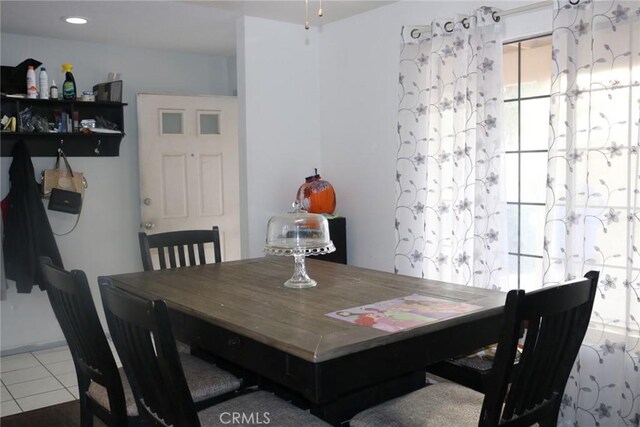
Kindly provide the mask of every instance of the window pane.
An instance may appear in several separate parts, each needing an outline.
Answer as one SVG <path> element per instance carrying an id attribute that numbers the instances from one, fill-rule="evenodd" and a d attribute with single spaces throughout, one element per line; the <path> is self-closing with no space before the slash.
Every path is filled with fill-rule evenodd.
<path id="1" fill-rule="evenodd" d="M 182 112 L 162 112 L 162 134 L 182 134 Z"/>
<path id="2" fill-rule="evenodd" d="M 518 153 L 515 154 L 506 154 L 505 157 L 506 184 L 507 188 L 506 187 L 507 202 L 519 202 L 518 193 L 518 184 L 519 180 L 518 173 Z"/>
<path id="3" fill-rule="evenodd" d="M 507 221 L 508 233 L 508 251 L 511 253 L 518 253 L 518 205 L 509 204 L 507 205 L 508 217 Z"/>
<path id="4" fill-rule="evenodd" d="M 525 41 L 521 43 L 521 97 L 528 97 L 542 95 L 548 95 L 550 92 L 551 60 L 551 37 L 548 36 Z"/>
<path id="5" fill-rule="evenodd" d="M 219 114 L 203 113 L 199 114 L 200 122 L 200 135 L 211 134 L 220 134 L 219 123 Z"/>
<path id="6" fill-rule="evenodd" d="M 518 43 L 508 44 L 503 46 L 503 62 L 504 94 L 504 100 L 517 98 L 518 92 Z"/>
<path id="7" fill-rule="evenodd" d="M 541 206 L 521 205 L 521 225 L 520 238 L 521 252 L 522 254 L 543 256 L 544 226 L 545 207 Z"/>
<path id="8" fill-rule="evenodd" d="M 521 257 L 520 260 L 520 289 L 526 290 L 526 292 L 538 289 L 542 286 L 542 280 L 543 264 L 541 258 Z"/>
<path id="9" fill-rule="evenodd" d="M 523 100 L 521 103 L 521 119 L 520 124 L 522 128 L 521 137 L 521 150 L 531 150 L 548 149 L 549 116 L 550 110 L 550 102 L 549 98 L 541 98 L 543 99 Z"/>
<path id="10" fill-rule="evenodd" d="M 505 116 L 504 125 L 504 132 L 506 139 L 506 151 L 514 151 L 518 150 L 518 101 L 514 102 L 505 102 L 503 111 Z"/>
<path id="11" fill-rule="evenodd" d="M 508 243 L 509 257 L 509 271 L 510 287 L 531 290 L 540 288 L 542 282 L 544 230 L 544 222 L 548 153 L 551 59 L 551 36 L 522 41 L 503 46 L 504 82 L 504 130 L 506 154 L 505 163 L 507 207 Z"/>
<path id="12" fill-rule="evenodd" d="M 521 201 L 531 203 L 545 203 L 546 197 L 546 182 L 547 170 L 548 154 L 545 152 L 541 153 L 521 153 Z"/>
<path id="13" fill-rule="evenodd" d="M 518 256 L 514 255 L 508 255 L 509 269 L 509 285 L 510 289 L 516 289 L 518 282 Z"/>

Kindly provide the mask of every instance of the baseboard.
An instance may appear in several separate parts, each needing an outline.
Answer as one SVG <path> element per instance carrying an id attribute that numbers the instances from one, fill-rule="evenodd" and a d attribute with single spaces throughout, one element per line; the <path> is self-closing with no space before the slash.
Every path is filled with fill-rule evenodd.
<path id="1" fill-rule="evenodd" d="M 8 356 L 12 355 L 36 351 L 43 350 L 50 348 L 58 347 L 67 345 L 67 343 L 64 339 L 60 341 L 57 341 L 44 344 L 36 345 L 23 346 L 15 348 L 3 350 L 0 351 L 0 356 L 5 357 L 3 356 Z"/>

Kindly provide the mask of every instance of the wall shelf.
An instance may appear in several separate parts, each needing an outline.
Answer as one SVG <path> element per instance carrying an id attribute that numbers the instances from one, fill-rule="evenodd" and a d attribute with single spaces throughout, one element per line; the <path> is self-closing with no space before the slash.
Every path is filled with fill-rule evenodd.
<path id="1" fill-rule="evenodd" d="M 62 147 L 67 156 L 105 157 L 119 155 L 120 142 L 125 135 L 124 130 L 124 117 L 123 110 L 126 103 L 102 101 L 91 102 L 64 100 L 52 100 L 17 98 L 2 96 L 1 101 L 2 115 L 17 117 L 18 112 L 28 107 L 32 108 L 35 114 L 46 118 L 51 124 L 56 122 L 56 114 L 65 113 L 71 117 L 75 114 L 79 120 L 90 119 L 101 116 L 117 125 L 121 133 L 93 133 L 87 134 L 80 132 L 45 133 L 41 132 L 16 132 L 2 131 L 0 142 L 0 156 L 10 156 L 15 143 L 21 140 L 26 143 L 32 157 L 51 156 L 56 156 L 58 148 Z M 18 130 L 21 128 L 18 122 Z"/>

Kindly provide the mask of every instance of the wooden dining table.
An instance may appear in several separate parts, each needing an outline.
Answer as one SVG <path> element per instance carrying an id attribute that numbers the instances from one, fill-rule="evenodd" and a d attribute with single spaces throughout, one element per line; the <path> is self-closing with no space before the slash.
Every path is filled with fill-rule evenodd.
<path id="1" fill-rule="evenodd" d="M 307 273 L 319 283 L 314 288 L 292 289 L 282 285 L 293 273 L 293 259 L 284 257 L 267 257 L 199 266 L 110 276 L 115 286 L 143 298 L 165 300 L 171 311 L 172 327 L 177 338 L 271 383 L 307 404 L 312 413 L 337 426 L 365 408 L 424 386 L 426 367 L 430 364 L 471 351 L 497 341 L 506 293 L 497 291 L 416 278 L 307 258 Z M 417 294 L 455 303 L 477 306 L 474 310 L 419 326 L 392 332 L 333 318 L 328 313 Z"/>

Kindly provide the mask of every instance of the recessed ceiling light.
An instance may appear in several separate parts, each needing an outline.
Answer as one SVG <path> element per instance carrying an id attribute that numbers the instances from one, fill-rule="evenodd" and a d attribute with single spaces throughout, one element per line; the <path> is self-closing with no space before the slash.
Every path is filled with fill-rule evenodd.
<path id="1" fill-rule="evenodd" d="M 66 17 L 62 17 L 62 21 L 63 20 L 68 23 L 73 24 L 81 25 L 82 24 L 86 24 L 88 21 L 88 19 L 83 17 L 75 16 L 68 16 Z"/>

